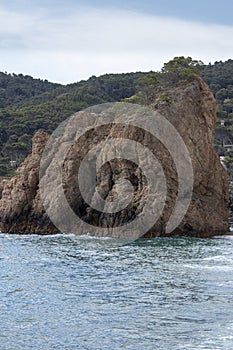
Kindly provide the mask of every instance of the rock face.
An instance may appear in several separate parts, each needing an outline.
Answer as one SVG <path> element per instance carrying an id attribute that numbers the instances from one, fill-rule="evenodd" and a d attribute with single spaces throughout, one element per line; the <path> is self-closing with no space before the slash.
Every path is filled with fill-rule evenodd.
<path id="1" fill-rule="evenodd" d="M 38 187 L 39 181 L 39 168 L 41 156 L 49 136 L 46 132 L 39 130 L 33 138 L 32 152 L 17 170 L 17 175 L 5 183 L 2 191 L 0 203 L 1 221 L 0 228 L 2 232 L 21 233 L 33 233 L 38 232 L 38 228 L 42 224 L 46 232 L 47 225 L 52 226 L 44 212 L 43 207 L 39 197 Z"/>
<path id="2" fill-rule="evenodd" d="M 117 227 L 133 220 L 143 209 L 148 191 L 147 182 L 138 166 L 129 160 L 117 159 L 106 162 L 97 173 L 97 188 L 91 200 L 94 204 L 96 191 L 107 201 L 115 200 L 120 193 L 126 193 L 127 189 L 124 184 L 118 182 L 119 179 L 129 180 L 133 187 L 134 191 L 131 203 L 124 209 L 115 214 L 108 214 L 104 210 L 100 211 L 94 209 L 84 201 L 77 183 L 77 173 L 82 160 L 90 149 L 104 140 L 111 138 L 135 140 L 154 152 L 161 163 L 166 177 L 167 185 L 167 194 L 165 206 L 161 215 L 151 229 L 147 232 L 146 236 L 182 235 L 206 237 L 218 234 L 225 234 L 228 230 L 228 188 L 227 175 L 220 162 L 218 157 L 213 148 L 213 135 L 216 119 L 217 106 L 213 96 L 207 85 L 200 78 L 184 86 L 178 86 L 158 92 L 151 107 L 156 110 L 174 125 L 184 141 L 191 156 L 194 173 L 194 183 L 191 203 L 185 216 L 177 228 L 169 234 L 165 233 L 166 224 L 172 212 L 175 203 L 178 187 L 177 172 L 170 154 L 164 146 L 149 133 L 134 126 L 123 128 L 115 124 L 96 128 L 89 131 L 75 143 L 66 155 L 63 166 L 62 185 L 67 201 L 75 213 L 85 222 L 97 227 Z M 5 184 L 0 202 L 0 228 L 2 232 L 37 233 L 43 234 L 60 232 L 50 220 L 44 210 L 40 195 L 39 185 L 39 167 L 41 156 L 48 138 L 48 134 L 39 130 L 34 137 L 32 153 L 19 168 L 17 175 Z M 53 211 L 56 211 L 57 201 L 56 192 L 50 191 L 46 199 Z M 56 170 L 53 178 L 45 173 L 43 179 L 53 188 L 59 187 L 56 178 Z M 64 142 L 72 136 L 72 132 L 66 131 L 64 137 Z M 48 164 L 55 155 L 48 156 Z M 63 218 L 61 214 L 61 221 L 66 219 L 64 214 Z M 77 227 L 77 234 L 80 233 Z"/>
<path id="3" fill-rule="evenodd" d="M 230 181 L 230 191 L 229 206 L 229 221 L 233 229 L 233 181 Z"/>
<path id="4" fill-rule="evenodd" d="M 0 177 L 0 199 L 2 197 L 2 193 L 4 188 L 9 181 L 9 178 L 5 177 Z"/>

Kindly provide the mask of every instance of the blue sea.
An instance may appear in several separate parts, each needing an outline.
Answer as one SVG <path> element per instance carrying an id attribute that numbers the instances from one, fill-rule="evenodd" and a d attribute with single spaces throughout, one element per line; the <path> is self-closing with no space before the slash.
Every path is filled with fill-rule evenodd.
<path id="1" fill-rule="evenodd" d="M 55 349 L 78 350 L 108 350 L 121 349 L 144 350 L 219 350 L 233 350 L 233 237 L 229 236 L 209 239 L 169 238 L 142 239 L 123 245 L 111 244 L 111 239 L 99 239 L 86 236 L 62 235 L 47 236 L 27 235 L 14 235 L 0 234 L 0 350 L 7 350 L 48 350 Z"/>

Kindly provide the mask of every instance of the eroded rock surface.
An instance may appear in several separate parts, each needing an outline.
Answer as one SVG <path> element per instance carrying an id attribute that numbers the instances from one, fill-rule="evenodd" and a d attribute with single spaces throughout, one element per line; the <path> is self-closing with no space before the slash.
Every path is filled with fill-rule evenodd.
<path id="1" fill-rule="evenodd" d="M 233 229 L 233 181 L 230 181 L 229 188 L 230 186 L 230 191 L 229 206 L 229 221 Z"/>
<path id="2" fill-rule="evenodd" d="M 155 153 L 161 164 L 166 177 L 167 191 L 166 203 L 162 214 L 147 234 L 147 236 L 162 236 L 166 234 L 166 226 L 175 204 L 178 188 L 178 179 L 174 161 L 164 145 L 149 133 L 134 126 L 124 127 L 118 125 L 111 124 L 107 126 L 95 128 L 87 132 L 70 149 L 65 158 L 63 166 L 62 183 L 57 180 L 57 171 L 50 161 L 56 156 L 56 152 L 48 155 L 48 167 L 54 167 L 53 176 L 49 176 L 45 171 L 42 178 L 52 188 L 46 195 L 45 201 L 52 211 L 56 212 L 59 201 L 59 189 L 62 187 L 69 205 L 80 218 L 94 227 L 113 228 L 134 220 L 143 210 L 148 192 L 147 182 L 140 168 L 132 162 L 122 159 L 109 160 L 97 173 L 97 187 L 90 201 L 94 205 L 98 192 L 105 201 L 114 201 L 120 193 L 125 193 L 128 189 L 125 182 L 122 183 L 118 180 L 129 180 L 133 187 L 134 191 L 130 204 L 124 209 L 115 214 L 108 214 L 104 210 L 100 211 L 94 209 L 83 200 L 77 181 L 77 174 L 82 160 L 89 150 L 101 142 L 110 138 L 135 140 Z M 191 204 L 184 218 L 177 228 L 170 235 L 207 236 L 226 233 L 228 229 L 228 189 L 227 176 L 213 147 L 213 136 L 216 119 L 217 106 L 214 97 L 206 84 L 200 79 L 196 79 L 194 82 L 166 90 L 166 99 L 160 99 L 162 91 L 158 92 L 151 107 L 157 110 L 174 125 L 184 141 L 191 156 L 194 173 L 194 184 Z M 41 200 L 39 186 L 39 168 L 41 156 L 48 138 L 48 134 L 39 130 L 34 137 L 32 153 L 19 168 L 17 175 L 6 184 L 2 192 L 2 198 L 0 202 L 0 211 L 1 231 L 6 232 L 55 233 L 59 231 L 51 222 L 46 214 Z M 66 131 L 63 137 L 64 142 L 73 137 L 72 120 L 70 129 Z M 59 218 L 61 222 L 67 221 L 66 212 Z M 79 234 L 81 230 L 78 225 L 75 233 Z M 103 230 L 103 235 L 107 235 L 109 231 Z M 158 199 L 160 194 L 158 187 Z"/>
<path id="3" fill-rule="evenodd" d="M 46 132 L 39 130 L 33 138 L 32 153 L 25 160 L 17 170 L 17 175 L 6 182 L 2 191 L 2 197 L 0 201 L 0 228 L 2 232 L 33 233 L 39 232 L 41 233 L 46 232 L 48 222 L 50 227 L 51 224 L 44 212 L 43 206 L 41 202 L 38 189 L 39 179 L 39 168 L 41 156 L 49 136 Z"/>

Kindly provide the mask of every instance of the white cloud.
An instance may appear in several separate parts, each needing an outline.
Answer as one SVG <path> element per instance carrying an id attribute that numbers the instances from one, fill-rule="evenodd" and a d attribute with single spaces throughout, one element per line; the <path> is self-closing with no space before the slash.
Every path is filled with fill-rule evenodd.
<path id="1" fill-rule="evenodd" d="M 52 16 L 43 8 L 33 12 L 15 12 L 0 11 L 0 70 L 5 71 L 28 74 L 58 82 L 72 82 L 87 78 L 92 75 L 98 75 L 109 72 L 146 71 L 160 69 L 164 62 L 178 55 L 188 55 L 208 63 L 233 57 L 233 26 L 228 26 L 198 23 L 175 19 L 117 10 L 103 9 L 99 10 L 91 8 L 77 8 L 70 14 L 65 13 L 63 17 Z"/>

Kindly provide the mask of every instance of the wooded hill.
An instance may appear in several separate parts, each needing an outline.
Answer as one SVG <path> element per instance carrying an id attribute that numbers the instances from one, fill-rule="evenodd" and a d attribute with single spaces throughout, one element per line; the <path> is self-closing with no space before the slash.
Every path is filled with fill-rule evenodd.
<path id="1" fill-rule="evenodd" d="M 31 145 L 31 139 L 35 131 L 42 128 L 50 133 L 53 132 L 59 123 L 74 113 L 89 106 L 107 102 L 113 102 L 128 98 L 137 93 L 140 88 L 139 80 L 148 75 L 148 73 L 137 72 L 139 73 L 113 74 L 108 74 L 98 77 L 93 76 L 86 81 L 81 81 L 77 83 L 66 85 L 55 84 L 51 83 L 46 80 L 34 79 L 30 76 L 2 73 L 0 73 L 0 145 L 1 149 L 0 160 L 0 175 L 11 175 L 14 171 L 14 166 L 21 162 L 30 151 Z M 226 151 L 222 145 L 224 141 L 228 142 L 233 141 L 233 60 L 229 60 L 225 62 L 217 62 L 212 65 L 200 65 L 201 75 L 208 84 L 214 93 L 220 107 L 218 116 L 219 120 L 216 130 L 216 144 L 222 153 Z"/>

